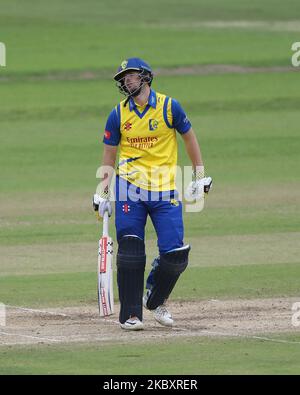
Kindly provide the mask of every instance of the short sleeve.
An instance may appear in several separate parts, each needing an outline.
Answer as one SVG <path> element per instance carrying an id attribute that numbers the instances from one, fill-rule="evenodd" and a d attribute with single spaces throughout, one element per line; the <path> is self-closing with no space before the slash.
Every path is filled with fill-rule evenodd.
<path id="1" fill-rule="evenodd" d="M 173 122 L 172 126 L 181 134 L 183 134 L 189 131 L 191 127 L 191 124 L 184 111 L 178 101 L 172 98 L 171 107 L 172 116 L 173 118 Z"/>
<path id="2" fill-rule="evenodd" d="M 103 142 L 106 144 L 115 146 L 119 144 L 121 136 L 120 131 L 120 105 L 119 105 L 113 109 L 109 115 L 106 125 L 104 135 Z"/>

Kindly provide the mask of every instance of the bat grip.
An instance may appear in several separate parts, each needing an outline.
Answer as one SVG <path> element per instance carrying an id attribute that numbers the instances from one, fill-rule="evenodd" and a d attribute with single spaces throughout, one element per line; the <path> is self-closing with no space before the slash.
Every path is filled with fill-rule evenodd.
<path id="1" fill-rule="evenodd" d="M 109 218 L 108 215 L 108 211 L 106 211 L 104 212 L 103 221 L 103 236 L 108 236 L 108 222 Z"/>

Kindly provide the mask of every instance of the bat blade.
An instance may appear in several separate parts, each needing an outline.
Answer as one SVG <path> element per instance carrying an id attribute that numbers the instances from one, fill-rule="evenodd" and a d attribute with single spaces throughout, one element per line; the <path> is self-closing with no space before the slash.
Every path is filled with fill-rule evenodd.
<path id="1" fill-rule="evenodd" d="M 111 238 L 107 236 L 103 236 L 99 241 L 98 260 L 98 297 L 99 313 L 101 317 L 112 315 L 114 312 L 113 285 L 113 272 L 112 268 L 113 256 L 113 242 Z"/>

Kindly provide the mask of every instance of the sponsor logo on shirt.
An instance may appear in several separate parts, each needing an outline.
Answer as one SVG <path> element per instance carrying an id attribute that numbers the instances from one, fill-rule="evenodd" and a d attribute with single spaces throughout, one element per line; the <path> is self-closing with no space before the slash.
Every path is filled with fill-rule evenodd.
<path id="1" fill-rule="evenodd" d="M 127 137 L 126 139 L 128 143 L 129 143 L 131 147 L 142 149 L 143 148 L 150 148 L 154 146 L 158 141 L 158 137 L 156 136 L 149 136 L 147 137 L 132 137 L 134 138 Z"/>

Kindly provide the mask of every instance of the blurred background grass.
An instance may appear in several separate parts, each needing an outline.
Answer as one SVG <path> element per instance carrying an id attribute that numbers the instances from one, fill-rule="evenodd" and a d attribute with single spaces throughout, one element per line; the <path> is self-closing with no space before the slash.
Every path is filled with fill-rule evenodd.
<path id="1" fill-rule="evenodd" d="M 69 272 L 70 245 L 77 247 L 77 265 L 75 271 L 93 271 L 100 225 L 96 223 L 91 208 L 91 197 L 97 185 L 96 171 L 101 161 L 103 131 L 107 115 L 120 98 L 111 77 L 123 58 L 139 55 L 151 64 L 155 74 L 153 88 L 178 99 L 185 109 L 199 138 L 208 174 L 214 178 L 214 187 L 201 214 L 184 213 L 186 242 L 192 243 L 191 266 L 240 264 L 249 263 L 249 255 L 261 262 L 264 253 L 267 263 L 296 264 L 297 246 L 289 242 L 299 230 L 299 73 L 290 68 L 291 44 L 299 39 L 299 2 L 290 0 L 283 3 L 276 0 L 247 2 L 243 1 L 162 1 L 142 2 L 122 1 L 113 9 L 108 1 L 32 1 L 25 2 L 0 0 L 0 40 L 7 46 L 7 68 L 0 68 L 0 177 L 1 216 L 0 243 L 2 275 L 13 275 L 27 270 L 33 274 L 39 255 L 46 271 Z M 195 68 L 203 65 L 233 65 L 257 67 L 252 70 L 219 72 L 199 73 Z M 157 252 L 155 248 L 156 238 L 152 225 L 148 221 L 147 228 L 148 265 Z M 179 137 L 179 163 L 186 166 L 189 162 Z M 228 235 L 232 236 L 230 253 L 224 261 L 224 244 Z M 194 71 L 182 69 L 180 75 L 171 75 L 170 70 L 179 67 L 192 66 Z M 249 239 L 248 249 L 244 246 L 237 256 L 241 236 Z M 273 254 L 267 254 L 275 245 L 286 252 L 282 259 L 276 247 Z M 23 246 L 23 256 L 8 247 Z M 111 234 L 115 238 L 114 225 L 111 220 Z M 212 254 L 204 246 L 208 246 L 216 252 Z M 40 246 L 47 247 L 41 254 Z M 256 246 L 261 240 L 259 252 Z"/>
<path id="2" fill-rule="evenodd" d="M 133 56 L 143 57 L 153 67 L 155 75 L 153 88 L 178 99 L 185 109 L 199 138 L 207 172 L 215 181 L 202 213 L 184 213 L 185 242 L 192 245 L 189 267 L 178 282 L 172 298 L 186 300 L 253 298 L 299 296 L 299 202 L 299 144 L 300 106 L 299 71 L 291 67 L 292 43 L 300 40 L 300 4 L 298 0 L 225 0 L 162 0 L 142 1 L 124 0 L 113 4 L 107 0 L 39 0 L 0 0 L 0 39 L 7 47 L 7 67 L 0 69 L 0 302 L 13 305 L 32 306 L 60 306 L 92 304 L 97 311 L 96 280 L 97 240 L 102 229 L 92 213 L 91 199 L 97 185 L 96 171 L 101 162 L 103 133 L 107 115 L 120 98 L 112 77 L 121 60 Z M 86 346 L 1 348 L 1 373 L 97 373 L 105 358 L 111 358 L 106 373 L 154 373 L 167 374 L 299 373 L 299 359 L 294 345 L 270 343 L 252 339 L 209 339 L 204 337 L 157 344 L 155 353 L 149 353 L 149 344 L 140 345 L 134 356 L 122 345 L 95 345 Z M 146 233 L 147 271 L 157 252 L 155 231 L 148 220 Z M 179 136 L 179 165 L 188 165 L 189 161 Z M 114 223 L 110 222 L 110 231 L 115 240 Z M 129 364 L 120 364 L 120 356 Z M 290 340 L 299 340 L 295 334 Z"/>

